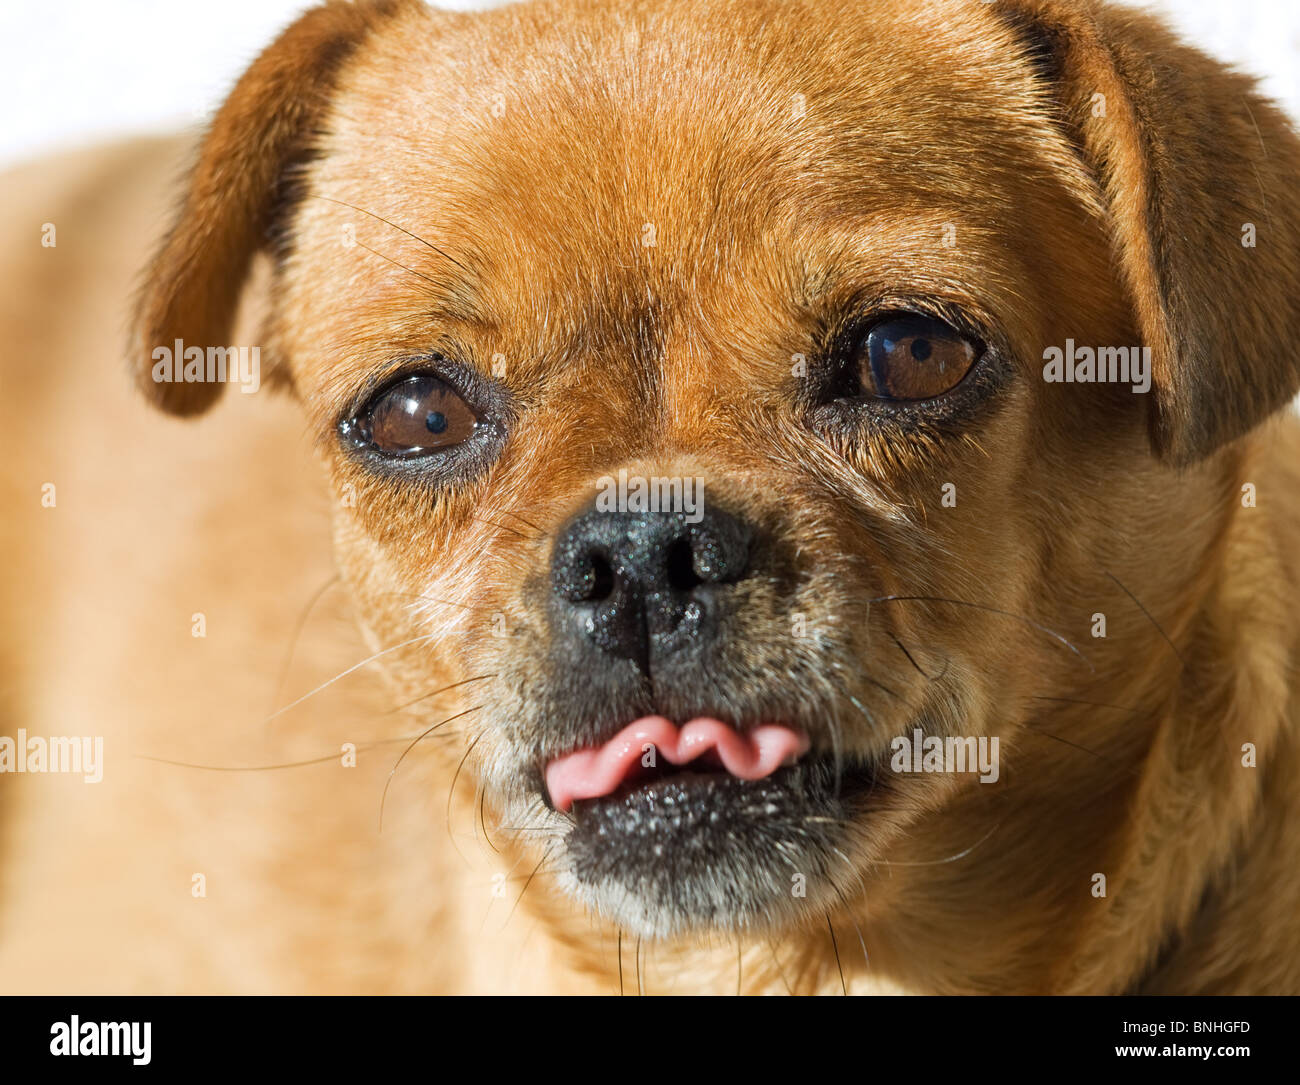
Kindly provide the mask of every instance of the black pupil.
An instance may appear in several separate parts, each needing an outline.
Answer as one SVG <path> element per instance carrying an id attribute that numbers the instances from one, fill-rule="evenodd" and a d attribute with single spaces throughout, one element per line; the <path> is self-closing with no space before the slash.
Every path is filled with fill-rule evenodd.
<path id="1" fill-rule="evenodd" d="M 910 351 L 912 356 L 915 360 L 923 362 L 929 358 L 932 352 L 932 348 L 928 339 L 920 338 L 914 338 L 911 344 Z"/>
<path id="2" fill-rule="evenodd" d="M 448 421 L 446 417 L 442 412 L 436 411 L 432 411 L 427 414 L 425 421 L 426 428 L 432 433 L 437 434 L 444 432 L 447 429 Z"/>

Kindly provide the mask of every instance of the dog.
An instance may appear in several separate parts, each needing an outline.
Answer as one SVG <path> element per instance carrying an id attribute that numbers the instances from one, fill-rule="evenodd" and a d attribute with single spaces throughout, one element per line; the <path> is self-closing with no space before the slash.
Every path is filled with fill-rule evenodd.
<path id="1" fill-rule="evenodd" d="M 547 0 L 465 15 L 406 0 L 330 1 L 303 14 L 244 73 L 201 139 L 141 139 L 23 167 L 4 178 L 5 485 L 3 873 L 0 974 L 8 991 L 315 992 L 1300 993 L 1300 511 L 1300 438 L 1288 404 L 1300 389 L 1300 144 L 1277 107 L 1144 13 L 1067 0 L 846 3 L 841 0 Z M 57 739 L 102 739 L 100 773 L 53 772 Z"/>

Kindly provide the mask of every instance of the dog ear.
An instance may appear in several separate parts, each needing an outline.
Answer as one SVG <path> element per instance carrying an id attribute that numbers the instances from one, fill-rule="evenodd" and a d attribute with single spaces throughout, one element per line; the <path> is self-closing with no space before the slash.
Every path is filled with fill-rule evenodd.
<path id="1" fill-rule="evenodd" d="M 1300 391 L 1300 142 L 1280 111 L 1256 93 L 1253 81 L 1183 44 L 1153 18 L 1123 9 L 1057 0 L 996 0 L 994 7 L 1015 32 L 1037 77 L 1047 83 L 1058 110 L 1056 121 L 1072 141 L 1101 190 L 1110 216 L 1117 265 L 1134 304 L 1139 332 L 1151 350 L 1154 394 L 1150 422 L 1153 445 L 1163 460 L 1180 465 L 1195 462 L 1252 427 Z"/>
<path id="2" fill-rule="evenodd" d="M 268 245 L 284 207 L 286 173 L 308 155 L 336 73 L 373 28 L 403 8 L 415 6 L 414 0 L 331 1 L 302 15 L 254 60 L 219 110 L 202 141 L 173 224 L 147 270 L 135 317 L 131 357 L 137 383 L 152 402 L 175 415 L 198 414 L 214 404 L 222 385 L 211 382 L 164 382 L 153 378 L 155 347 L 172 348 L 176 340 L 202 348 L 226 346 L 243 286 L 255 253 Z"/>

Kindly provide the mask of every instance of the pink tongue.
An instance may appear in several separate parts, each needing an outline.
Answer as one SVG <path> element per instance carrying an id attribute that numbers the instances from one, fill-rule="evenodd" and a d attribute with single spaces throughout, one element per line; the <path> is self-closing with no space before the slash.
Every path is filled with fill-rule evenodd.
<path id="1" fill-rule="evenodd" d="M 712 750 L 729 774 L 749 781 L 765 778 L 809 749 L 808 739 L 785 725 L 764 724 L 744 734 L 717 719 L 695 718 L 679 729 L 663 716 L 650 716 L 632 722 L 601 747 L 576 752 L 550 761 L 545 770 L 545 781 L 554 807 L 567 812 L 575 801 L 609 795 L 642 769 L 646 745 L 653 746 L 657 764 L 660 757 L 675 765 L 683 765 Z"/>

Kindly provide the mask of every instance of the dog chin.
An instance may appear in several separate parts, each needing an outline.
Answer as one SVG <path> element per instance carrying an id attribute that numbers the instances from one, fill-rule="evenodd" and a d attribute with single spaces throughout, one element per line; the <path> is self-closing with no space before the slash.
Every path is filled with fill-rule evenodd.
<path id="1" fill-rule="evenodd" d="M 881 780 L 878 765 L 840 765 L 830 756 L 809 756 L 760 780 L 744 780 L 719 772 L 686 770 L 665 775 L 601 798 L 578 801 L 566 817 L 558 884 L 593 911 L 637 936 L 662 939 L 711 931 L 760 932 L 784 928 L 821 912 L 860 877 L 850 858 L 855 833 Z"/>

